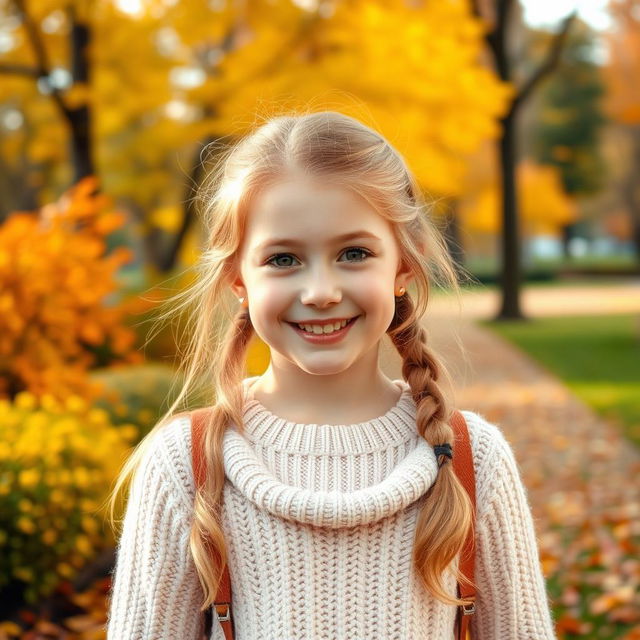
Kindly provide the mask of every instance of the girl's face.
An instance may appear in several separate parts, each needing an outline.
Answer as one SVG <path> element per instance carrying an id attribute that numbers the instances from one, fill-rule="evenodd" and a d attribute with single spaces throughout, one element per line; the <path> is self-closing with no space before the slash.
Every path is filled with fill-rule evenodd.
<path id="1" fill-rule="evenodd" d="M 377 366 L 378 345 L 393 318 L 395 303 L 394 292 L 402 286 L 406 288 L 410 278 L 408 271 L 399 271 L 400 253 L 390 223 L 381 216 L 363 199 L 345 188 L 320 182 L 308 177 L 290 177 L 265 188 L 253 199 L 238 260 L 238 276 L 232 287 L 235 294 L 248 300 L 250 318 L 257 334 L 271 349 L 271 366 L 291 370 L 292 365 L 310 374 L 323 375 L 338 374 L 369 358 Z M 357 318 L 338 340 L 322 342 L 305 338 L 296 324 L 300 323 Z"/>

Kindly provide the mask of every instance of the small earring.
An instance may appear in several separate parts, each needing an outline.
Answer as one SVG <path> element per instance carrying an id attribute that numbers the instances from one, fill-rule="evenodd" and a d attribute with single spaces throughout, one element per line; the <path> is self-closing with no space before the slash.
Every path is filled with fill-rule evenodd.
<path id="1" fill-rule="evenodd" d="M 240 302 L 242 307 L 245 308 L 248 306 L 248 301 L 246 304 L 244 296 L 243 298 L 242 296 L 240 299 L 239 297 L 239 302 Z"/>
<path id="2" fill-rule="evenodd" d="M 400 287 L 397 293 L 395 293 L 396 298 L 397 297 L 399 297 L 403 296 L 406 290 L 404 287 Z"/>

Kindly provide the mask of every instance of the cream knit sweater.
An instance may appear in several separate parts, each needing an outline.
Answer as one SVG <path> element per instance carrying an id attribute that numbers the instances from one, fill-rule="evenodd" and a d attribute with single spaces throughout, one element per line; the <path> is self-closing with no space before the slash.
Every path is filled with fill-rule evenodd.
<path id="1" fill-rule="evenodd" d="M 415 431 L 416 408 L 407 383 L 400 379 L 394 381 L 402 391 L 399 401 L 384 415 L 365 423 L 346 425 L 294 424 L 272 414 L 256 400 L 246 395 L 244 436 L 231 425 L 224 436 L 224 460 L 227 479 L 224 490 L 223 525 L 228 546 L 236 640 L 452 640 L 456 607 L 442 604 L 426 592 L 415 575 L 411 559 L 417 513 L 438 473 L 434 450 Z M 133 482 L 119 542 L 107 626 L 107 640 L 198 640 L 202 634 L 201 589 L 188 546 L 194 492 L 189 418 L 176 418 L 159 431 Z M 500 429 L 473 412 L 464 411 L 470 434 L 476 477 L 477 507 L 476 580 L 479 594 L 470 627 L 475 640 L 549 640 L 555 637 L 528 499 L 512 450 Z M 222 628 L 215 619 L 211 639 L 223 640 Z M 445 583 L 450 594 L 455 596 L 455 579 L 449 574 Z"/>

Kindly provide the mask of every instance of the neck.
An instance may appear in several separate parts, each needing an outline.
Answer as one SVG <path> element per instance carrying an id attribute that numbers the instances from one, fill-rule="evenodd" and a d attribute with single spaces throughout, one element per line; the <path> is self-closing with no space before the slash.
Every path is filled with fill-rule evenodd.
<path id="1" fill-rule="evenodd" d="M 266 372 L 253 383 L 249 391 L 250 395 L 271 412 L 293 422 L 305 424 L 350 424 L 358 422 L 365 422 L 384 413 L 397 402 L 400 394 L 398 387 L 377 368 L 355 375 L 349 370 L 337 374 L 327 375 L 309 374 L 298 369 L 294 372 L 277 369 L 270 365 Z"/>

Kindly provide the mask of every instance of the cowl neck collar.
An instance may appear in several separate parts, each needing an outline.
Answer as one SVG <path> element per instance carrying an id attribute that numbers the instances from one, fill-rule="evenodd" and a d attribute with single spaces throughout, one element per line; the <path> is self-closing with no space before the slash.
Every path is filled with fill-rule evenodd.
<path id="1" fill-rule="evenodd" d="M 331 528 L 338 528 L 372 524 L 409 506 L 428 491 L 437 477 L 438 467 L 433 449 L 416 431 L 415 421 L 416 409 L 408 383 L 401 379 L 392 381 L 402 390 L 398 402 L 384 414 L 367 422 L 344 425 L 297 424 L 274 415 L 248 394 L 251 378 L 244 381 L 245 397 L 244 434 L 233 425 L 226 430 L 223 444 L 226 475 L 230 482 L 248 499 L 261 509 L 275 516 L 305 524 Z M 372 485 L 351 491 L 314 491 L 282 482 L 268 469 L 255 450 L 256 445 L 287 455 L 340 457 L 343 464 L 346 458 L 365 455 L 374 457 L 404 443 L 412 447 L 408 455 L 401 459 L 384 479 Z"/>

